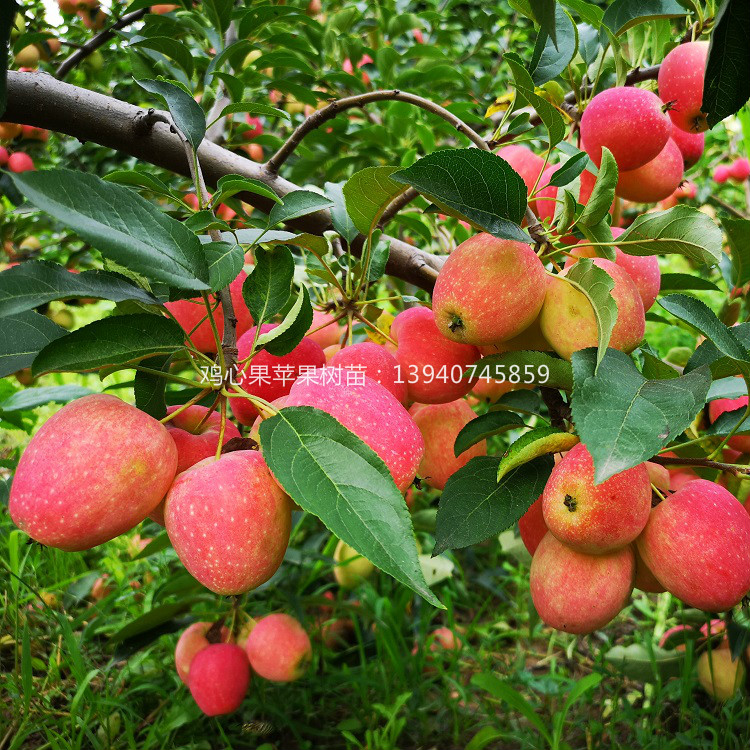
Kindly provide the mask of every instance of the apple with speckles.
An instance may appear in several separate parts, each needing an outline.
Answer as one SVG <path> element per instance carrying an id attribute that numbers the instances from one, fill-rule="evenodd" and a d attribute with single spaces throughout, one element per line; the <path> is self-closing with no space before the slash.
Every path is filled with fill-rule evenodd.
<path id="1" fill-rule="evenodd" d="M 211 645 L 207 637 L 208 632 L 214 624 L 210 622 L 196 622 L 187 627 L 180 636 L 175 647 L 175 664 L 180 680 L 187 686 L 191 662 L 198 653 Z M 230 642 L 231 634 L 228 628 L 222 626 L 218 634 L 220 641 L 225 643 Z"/>

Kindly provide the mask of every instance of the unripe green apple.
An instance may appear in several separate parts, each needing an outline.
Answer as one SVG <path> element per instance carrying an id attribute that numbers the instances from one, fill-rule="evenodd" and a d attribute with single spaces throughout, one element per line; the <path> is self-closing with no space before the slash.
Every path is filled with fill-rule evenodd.
<path id="1" fill-rule="evenodd" d="M 703 652 L 697 661 L 697 669 L 699 682 L 706 692 L 718 701 L 726 701 L 735 695 L 740 689 L 745 679 L 746 667 L 740 658 L 733 662 L 730 648 L 719 648 Z"/>
<path id="2" fill-rule="evenodd" d="M 334 560 L 337 564 L 334 568 L 334 576 L 337 582 L 342 588 L 349 589 L 354 588 L 373 574 L 375 567 L 371 562 L 357 552 L 354 548 L 339 540 L 334 553 Z"/>

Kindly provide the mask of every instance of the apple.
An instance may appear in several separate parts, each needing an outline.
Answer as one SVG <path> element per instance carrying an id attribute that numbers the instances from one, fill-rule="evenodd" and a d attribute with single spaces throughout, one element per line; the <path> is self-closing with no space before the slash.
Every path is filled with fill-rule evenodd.
<path id="1" fill-rule="evenodd" d="M 350 59 L 346 58 L 343 62 L 342 69 L 345 73 L 352 75 L 354 74 L 354 68 Z M 357 69 L 361 69 L 365 65 L 374 63 L 374 61 L 368 54 L 364 54 L 357 64 Z M 365 85 L 369 85 L 370 81 L 370 78 L 366 71 L 362 71 L 362 80 Z"/>
<path id="2" fill-rule="evenodd" d="M 543 334 L 558 354 L 565 359 L 570 360 L 572 353 L 585 348 L 597 346 L 598 336 L 596 319 L 592 305 L 583 293 L 564 280 L 555 276 L 549 281 L 545 300 L 540 317 L 540 325 Z M 611 293 L 618 307 L 618 317 L 612 332 L 609 347 L 629 353 L 641 343 L 645 332 L 645 314 L 642 300 L 634 281 L 626 271 L 614 263 L 602 258 L 596 258 L 592 262 L 611 276 L 615 283 Z M 565 276 L 571 269 L 564 269 L 561 275 Z"/>
<path id="3" fill-rule="evenodd" d="M 207 316 L 208 312 L 201 297 L 164 303 L 167 308 L 190 337 L 191 341 L 198 350 L 205 353 L 217 353 L 217 346 L 210 322 Z M 242 336 L 253 324 L 252 318 L 242 296 L 242 286 L 248 275 L 242 270 L 229 286 L 234 312 L 237 319 L 237 335 Z M 224 317 L 221 305 L 213 309 L 215 304 L 214 298 L 210 297 L 213 316 L 220 338 L 223 334 Z"/>
<path id="4" fill-rule="evenodd" d="M 551 351 L 552 347 L 545 338 L 541 330 L 539 316 L 531 324 L 531 325 L 518 335 L 510 339 L 484 346 L 479 347 L 480 351 L 483 356 L 513 351 Z M 481 365 L 478 373 L 482 375 Z"/>
<path id="5" fill-rule="evenodd" d="M 190 668 L 188 687 L 195 701 L 203 713 L 209 716 L 216 716 L 231 713 L 239 708 L 247 692 L 250 681 L 250 666 L 245 651 L 237 645 L 220 643 L 210 645 L 195 655 Z"/>
<path id="6" fill-rule="evenodd" d="M 289 498 L 276 482 L 259 452 L 242 450 L 223 454 L 219 459 L 207 458 L 177 476 L 166 497 L 164 515 L 167 532 L 177 554 L 189 573 L 210 590 L 223 595 L 244 593 L 269 580 L 281 564 L 288 544 L 291 527 L 291 507 Z"/>
<path id="7" fill-rule="evenodd" d="M 654 508 L 651 512 L 648 523 L 637 541 L 639 553 L 648 567 L 667 590 L 689 606 L 713 612 L 725 611 L 739 603 L 750 588 L 750 515 L 732 494 L 715 483 L 697 478 L 688 483 Z"/>
<path id="8" fill-rule="evenodd" d="M 729 178 L 737 182 L 742 182 L 746 180 L 750 177 L 750 160 L 744 158 L 738 158 L 733 161 L 729 167 Z"/>
<path id="9" fill-rule="evenodd" d="M 7 165 L 10 155 L 7 149 L 1 146 L 0 147 L 0 166 L 4 166 Z"/>
<path id="10" fill-rule="evenodd" d="M 90 594 L 91 598 L 95 601 L 100 601 L 114 591 L 114 587 L 108 584 L 109 574 L 105 573 L 94 581 Z"/>
<path id="11" fill-rule="evenodd" d="M 438 329 L 446 338 L 465 344 L 487 345 L 513 338 L 531 325 L 541 311 L 546 289 L 546 276 L 544 266 L 529 244 L 496 238 L 486 233 L 479 233 L 460 244 L 449 256 L 438 275 L 432 296 L 434 319 Z"/>
<path id="12" fill-rule="evenodd" d="M 359 372 L 384 386 L 404 405 L 408 403 L 406 382 L 402 379 L 398 361 L 394 356 L 381 345 L 366 341 L 345 347 L 333 355 L 329 362 L 329 366 L 349 369 L 354 373 Z"/>
<path id="13" fill-rule="evenodd" d="M 698 162 L 703 153 L 705 144 L 705 133 L 690 133 L 673 126 L 670 137 L 675 143 L 679 149 L 682 155 L 684 168 L 686 170 Z"/>
<path id="14" fill-rule="evenodd" d="M 160 502 L 174 479 L 177 463 L 177 449 L 164 426 L 147 414 L 111 395 L 91 394 L 69 403 L 44 423 L 24 451 L 15 474 L 10 493 L 9 512 L 16 525 L 40 543 L 69 551 L 81 551 L 101 544 L 129 530 L 142 521 Z"/>
<path id="15" fill-rule="evenodd" d="M 730 173 L 730 167 L 726 165 L 720 165 L 715 168 L 712 177 L 715 182 L 720 184 L 725 183 L 729 179 Z"/>
<path id="16" fill-rule="evenodd" d="M 402 404 L 383 386 L 365 376 L 364 383 L 354 382 L 346 377 L 346 371 L 327 368 L 318 370 L 295 381 L 287 398 L 286 406 L 311 406 L 326 412 L 356 435 L 379 455 L 390 471 L 396 485 L 402 493 L 411 485 L 424 454 L 424 442 L 418 427 Z"/>
<path id="17" fill-rule="evenodd" d="M 45 129 L 29 125 L 22 125 L 22 138 L 30 140 L 37 140 L 45 142 L 49 139 L 49 131 Z"/>
<path id="18" fill-rule="evenodd" d="M 410 408 L 409 412 L 422 433 L 425 445 L 425 452 L 418 471 L 421 478 L 430 486 L 436 489 L 443 490 L 449 478 L 472 458 L 487 455 L 487 445 L 485 439 L 462 452 L 457 458 L 454 454 L 454 445 L 456 437 L 463 427 L 477 416 L 465 400 L 459 399 L 452 402 L 441 404 L 415 404 Z"/>
<path id="19" fill-rule="evenodd" d="M 622 610 L 631 595 L 635 571 L 635 560 L 632 548 L 627 546 L 606 554 L 591 555 L 576 551 L 560 542 L 550 531 L 540 542 L 532 559 L 530 574 L 530 585 L 532 600 L 542 620 L 548 625 L 556 629 L 575 634 L 585 634 L 590 633 L 606 625 Z"/>
<path id="20" fill-rule="evenodd" d="M 585 444 L 579 443 L 571 449 L 553 469 L 543 492 L 543 516 L 548 528 L 559 540 L 575 550 L 592 554 L 610 552 L 633 542 L 647 524 L 651 507 L 651 488 L 647 468 L 642 464 L 621 472 L 598 484 L 594 484 L 594 462 Z"/>
<path id="21" fill-rule="evenodd" d="M 281 356 L 275 356 L 264 350 L 257 352 L 236 378 L 236 383 L 248 393 L 264 399 L 270 402 L 288 394 L 301 372 L 312 371 L 326 364 L 325 354 L 319 345 L 310 338 L 305 337 L 291 352 Z M 237 397 L 230 400 L 233 414 L 241 424 L 251 425 L 260 413 L 249 399 Z M 256 328 L 252 327 L 238 339 L 238 351 L 239 361 L 247 358 L 250 354 L 256 334 Z M 276 324 L 264 324 L 261 328 L 261 334 L 276 328 Z"/>
<path id="22" fill-rule="evenodd" d="M 671 479 L 669 470 L 665 466 L 649 461 L 644 463 L 648 472 L 650 483 L 656 487 L 659 491 L 666 492 L 671 490 Z"/>
<path id="23" fill-rule="evenodd" d="M 34 163 L 31 157 L 24 152 L 15 152 L 9 155 L 7 166 L 10 171 L 16 173 L 22 173 L 26 171 L 31 171 L 35 169 Z"/>
<path id="24" fill-rule="evenodd" d="M 583 147 L 598 167 L 601 162 L 602 147 L 608 148 L 621 171 L 635 170 L 652 160 L 660 153 L 666 144 L 671 130 L 670 120 L 663 111 L 663 102 L 653 93 L 645 89 L 621 86 L 603 90 L 592 98 L 581 117 L 580 130 Z"/>
<path id="25" fill-rule="evenodd" d="M 243 131 L 242 136 L 245 140 L 252 140 L 263 134 L 264 130 L 262 122 L 259 117 L 252 117 L 248 114 L 245 115 L 246 123 L 251 127 L 248 129 Z"/>
<path id="26" fill-rule="evenodd" d="M 175 10 L 182 7 L 176 4 L 157 4 L 151 6 L 150 11 L 155 14 L 160 14 L 158 15 L 166 14 Z"/>
<path id="27" fill-rule="evenodd" d="M 620 172 L 616 188 L 616 194 L 621 198 L 640 203 L 654 203 L 667 198 L 678 188 L 683 178 L 684 170 L 682 154 L 674 141 L 670 138 L 662 151 L 654 159 L 637 169 Z"/>
<path id="28" fill-rule="evenodd" d="M 311 339 L 317 343 L 324 349 L 330 346 L 340 344 L 343 330 L 336 320 L 337 316 L 330 313 L 317 310 L 313 312 L 313 320 L 306 338 Z"/>
<path id="29" fill-rule="evenodd" d="M 634 587 L 642 591 L 649 593 L 662 593 L 666 591 L 664 587 L 656 578 L 653 573 L 643 560 L 638 550 L 637 543 L 632 546 L 635 555 L 636 569 Z"/>
<path id="30" fill-rule="evenodd" d="M 540 495 L 519 520 L 519 529 L 521 538 L 528 552 L 533 556 L 541 541 L 548 532 L 548 528 L 545 522 L 543 512 L 543 495 Z"/>
<path id="31" fill-rule="evenodd" d="M 525 146 L 512 144 L 502 147 L 497 151 L 497 155 L 507 162 L 522 178 L 527 190 L 527 194 L 530 194 L 544 169 L 544 159 Z"/>
<path id="32" fill-rule="evenodd" d="M 549 184 L 554 173 L 559 169 L 561 165 L 550 165 L 543 173 L 539 183 L 542 189 L 538 191 L 532 206 L 541 221 L 551 223 L 554 217 L 559 188 Z M 595 175 L 585 169 L 580 176 L 580 187 L 577 202 L 582 205 L 587 205 L 596 181 Z M 562 239 L 567 244 L 574 244 L 576 239 L 570 234 Z M 568 185 L 569 190 L 573 189 Z"/>
<path id="33" fill-rule="evenodd" d="M 662 61 L 658 75 L 658 88 L 661 99 L 669 105 L 668 114 L 675 126 L 689 133 L 698 133 L 708 129 L 707 116 L 701 109 L 703 96 L 704 79 L 709 46 L 708 41 L 696 41 L 679 45 L 671 50 Z"/>
<path id="34" fill-rule="evenodd" d="M 640 256 L 630 255 L 615 247 L 615 264 L 626 271 L 634 282 L 643 303 L 644 311 L 650 309 L 654 303 L 660 290 L 661 280 L 661 274 L 658 260 L 656 256 Z M 597 248 L 582 239 L 576 246 L 571 249 L 565 263 L 566 268 L 574 264 L 579 256 L 593 258 L 597 257 Z M 614 226 L 611 231 L 615 240 L 626 230 Z"/>
<path id="35" fill-rule="evenodd" d="M 22 126 L 21 124 L 6 122 L 0 122 L 0 140 L 12 140 L 21 134 L 22 130 Z"/>
<path id="36" fill-rule="evenodd" d="M 441 650 L 450 651 L 460 651 L 463 646 L 462 640 L 448 627 L 443 626 L 435 629 L 428 637 L 429 649 L 433 653 Z"/>
<path id="37" fill-rule="evenodd" d="M 698 678 L 701 685 L 708 694 L 718 701 L 726 701 L 735 695 L 740 689 L 745 680 L 746 670 L 745 666 L 740 658 L 733 662 L 731 650 L 727 648 L 718 648 L 706 651 L 698 658 L 697 665 Z"/>
<path id="38" fill-rule="evenodd" d="M 210 622 L 196 622 L 187 627 L 180 636 L 177 642 L 174 655 L 176 670 L 181 681 L 187 686 L 191 663 L 198 653 L 211 645 L 206 636 L 214 624 Z M 231 639 L 231 631 L 222 625 L 219 636 L 222 643 L 228 643 Z"/>
<path id="39" fill-rule="evenodd" d="M 38 66 L 40 59 L 40 50 L 33 44 L 24 47 L 15 54 L 15 63 L 18 68 L 35 68 Z"/>
<path id="40" fill-rule="evenodd" d="M 396 316 L 391 326 L 390 335 L 397 342 L 396 357 L 401 368 L 401 379 L 407 381 L 408 400 L 423 403 L 446 403 L 466 395 L 473 385 L 475 380 L 463 377 L 466 370 L 480 358 L 479 350 L 474 346 L 447 339 L 437 327 L 433 311 L 423 307 L 414 307 L 403 311 Z"/>
<path id="41" fill-rule="evenodd" d="M 263 678 L 277 682 L 291 682 L 300 678 L 307 670 L 312 658 L 312 649 L 308 634 L 296 619 L 286 614 L 276 613 L 262 618 L 253 627 L 246 641 L 245 650 L 253 671 Z"/>
<path id="42" fill-rule="evenodd" d="M 336 581 L 343 589 L 353 589 L 373 574 L 375 566 L 352 547 L 341 540 L 339 540 L 335 549 L 333 559 L 336 564 L 333 570 Z"/>

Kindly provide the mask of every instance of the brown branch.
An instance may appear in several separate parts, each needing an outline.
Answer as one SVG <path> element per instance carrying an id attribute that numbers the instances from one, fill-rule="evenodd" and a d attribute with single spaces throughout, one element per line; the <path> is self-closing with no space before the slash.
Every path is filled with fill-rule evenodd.
<path id="1" fill-rule="evenodd" d="M 566 430 L 566 422 L 571 420 L 571 413 L 570 406 L 566 403 L 557 389 L 543 386 L 540 389 L 543 401 L 547 407 L 550 417 L 550 424 L 557 429 Z"/>
<path id="2" fill-rule="evenodd" d="M 42 127 L 111 148 L 177 174 L 190 175 L 181 141 L 161 119 L 167 119 L 162 112 L 149 119 L 147 110 L 102 94 L 67 84 L 43 73 L 8 71 L 8 101 L 3 120 Z M 268 173 L 261 165 L 205 140 L 199 148 L 198 155 L 207 184 L 214 186 L 223 175 L 235 174 L 264 183 L 282 198 L 300 187 L 282 178 Z M 384 236 L 383 240 L 390 243 L 390 257 L 385 272 L 431 292 L 437 272 L 445 259 L 417 249 L 396 238 Z M 319 211 L 288 223 L 294 230 L 319 235 L 333 227 L 329 211 Z M 239 193 L 237 198 L 267 214 L 274 204 L 271 200 L 253 193 Z M 353 243 L 355 252 L 362 247 L 362 237 Z M 150 124 L 144 133 L 144 122 Z"/>
<path id="3" fill-rule="evenodd" d="M 400 195 L 396 198 L 387 206 L 378 223 L 380 227 L 386 226 L 402 208 L 406 206 L 419 196 L 419 192 L 410 186 Z"/>
<path id="4" fill-rule="evenodd" d="M 708 201 L 725 210 L 729 213 L 738 218 L 748 220 L 750 217 L 738 209 L 722 200 L 714 195 L 709 195 L 707 199 Z"/>
<path id="5" fill-rule="evenodd" d="M 732 464 L 724 463 L 702 458 L 694 458 L 670 457 L 659 455 L 649 459 L 650 462 L 666 466 L 674 464 L 676 465 L 693 466 L 719 470 L 724 471 L 736 476 L 750 472 L 750 467 L 746 467 L 746 472 L 740 469 L 744 467 L 738 467 Z"/>
<path id="6" fill-rule="evenodd" d="M 60 64 L 57 69 L 55 75 L 58 79 L 63 80 L 69 72 L 95 51 L 112 39 L 115 35 L 115 31 L 122 29 L 140 19 L 150 11 L 148 7 L 124 15 L 118 20 L 105 29 L 99 32 Z"/>
<path id="7" fill-rule="evenodd" d="M 463 121 L 441 106 L 414 94 L 395 90 L 380 90 L 334 100 L 325 107 L 315 112 L 298 126 L 287 140 L 268 161 L 265 166 L 270 173 L 275 174 L 301 143 L 308 134 L 342 112 L 352 108 L 358 108 L 370 103 L 380 101 L 400 101 L 412 104 L 441 117 L 455 127 L 457 131 L 463 134 L 479 148 L 489 150 L 486 141 Z"/>

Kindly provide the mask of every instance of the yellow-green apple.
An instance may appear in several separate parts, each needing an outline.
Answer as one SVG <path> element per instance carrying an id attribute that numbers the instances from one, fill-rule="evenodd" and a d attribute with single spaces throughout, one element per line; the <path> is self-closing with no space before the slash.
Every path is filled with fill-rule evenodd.
<path id="1" fill-rule="evenodd" d="M 750 588 L 750 516 L 738 499 L 725 489 L 714 483 L 703 479 L 695 479 L 660 503 L 651 512 L 648 523 L 637 541 L 638 549 L 643 560 L 663 586 L 689 606 L 713 612 L 725 611 L 739 603 Z"/>
<path id="2" fill-rule="evenodd" d="M 326 368 L 300 378 L 293 385 L 284 406 L 312 406 L 329 414 L 357 436 L 378 454 L 390 471 L 396 485 L 403 494 L 414 479 L 424 454 L 424 442 L 418 427 L 402 404 L 385 387 L 365 376 L 363 383 L 354 382 L 346 377 L 348 371 L 332 368 Z"/>
<path id="3" fill-rule="evenodd" d="M 277 613 L 261 618 L 252 628 L 245 644 L 246 653 L 253 671 L 263 678 L 277 682 L 289 682 L 297 680 L 305 673 L 312 659 L 312 649 L 308 634 L 296 619 L 286 614 Z"/>
<path id="4" fill-rule="evenodd" d="M 408 402 L 406 381 L 401 377 L 399 364 L 395 356 L 381 345 L 371 342 L 361 342 L 340 349 L 329 361 L 330 366 L 348 369 L 354 372 L 360 372 L 384 386 L 404 405 Z"/>
<path id="5" fill-rule="evenodd" d="M 662 593 L 666 591 L 664 587 L 656 578 L 653 573 L 643 560 L 638 551 L 637 543 L 632 545 L 635 556 L 636 564 L 636 570 L 634 587 L 642 591 L 650 593 Z"/>
<path id="6" fill-rule="evenodd" d="M 615 264 L 624 269 L 632 278 L 641 297 L 645 312 L 653 305 L 660 290 L 661 276 L 658 260 L 656 256 L 639 256 L 629 255 L 615 246 Z M 565 267 L 573 265 L 579 257 L 586 257 L 593 258 L 597 257 L 597 248 L 582 239 L 578 244 L 569 251 L 569 256 L 566 260 Z M 626 230 L 614 226 L 611 231 L 615 240 Z"/>
<path id="7" fill-rule="evenodd" d="M 107 541 L 129 530 L 142 521 L 159 504 L 174 479 L 177 463 L 177 449 L 166 428 L 147 414 L 111 395 L 93 394 L 69 403 L 49 419 L 34 436 L 21 457 L 10 492 L 9 512 L 16 525 L 40 543 L 70 551 L 85 550 Z"/>
<path id="8" fill-rule="evenodd" d="M 561 278 L 553 277 L 549 282 L 540 318 L 541 329 L 545 337 L 560 356 L 569 360 L 574 351 L 597 346 L 598 337 L 596 317 L 592 305 L 583 293 Z M 634 281 L 626 271 L 614 263 L 602 258 L 596 258 L 592 262 L 612 277 L 614 284 L 611 294 L 617 304 L 618 315 L 608 346 L 629 353 L 640 344 L 645 332 L 645 314 L 642 300 Z M 564 269 L 561 275 L 566 276 L 570 269 Z"/>
<path id="9" fill-rule="evenodd" d="M 454 454 L 454 446 L 457 435 L 476 415 L 467 402 L 462 399 L 443 404 L 415 404 L 410 408 L 409 412 L 422 433 L 425 445 L 424 457 L 419 467 L 418 474 L 427 484 L 436 489 L 443 490 L 449 478 L 472 458 L 487 455 L 486 439 L 481 441 L 462 452 L 457 458 Z"/>
<path id="10" fill-rule="evenodd" d="M 202 298 L 198 298 L 169 302 L 164 305 L 172 314 L 185 331 L 190 335 L 190 339 L 199 351 L 207 353 L 217 353 L 216 341 L 213 333 L 206 306 Z M 237 318 L 237 335 L 241 337 L 253 324 L 252 318 L 242 296 L 242 286 L 248 275 L 242 270 L 235 280 L 231 282 L 229 288 L 235 314 Z M 224 319 L 221 304 L 215 310 L 212 302 L 213 317 L 221 339 L 223 329 Z"/>
<path id="11" fill-rule="evenodd" d="M 32 44 L 24 47 L 15 54 L 15 63 L 17 67 L 34 68 L 39 64 L 40 58 L 40 53 L 39 48 Z"/>
<path id="12" fill-rule="evenodd" d="M 484 346 L 479 347 L 481 354 L 484 356 L 512 351 L 551 351 L 552 347 L 544 337 L 541 330 L 539 316 L 531 324 L 531 325 L 518 335 L 510 339 Z M 478 374 L 482 375 L 481 368 Z"/>
<path id="13" fill-rule="evenodd" d="M 732 399 L 716 399 L 709 402 L 709 419 L 713 423 L 724 413 L 746 408 L 748 405 L 748 396 Z M 730 438 L 727 444 L 733 449 L 742 453 L 750 453 L 750 436 L 737 435 Z"/>
<path id="14" fill-rule="evenodd" d="M 683 178 L 684 170 L 682 153 L 671 137 L 660 153 L 653 159 L 644 165 L 636 169 L 620 172 L 616 188 L 616 193 L 619 197 L 639 203 L 654 203 L 668 198 L 679 186 Z"/>
<path id="15" fill-rule="evenodd" d="M 224 454 L 219 459 L 207 458 L 177 476 L 167 495 L 164 512 L 166 530 L 177 554 L 190 574 L 213 592 L 225 595 L 244 593 L 269 580 L 281 564 L 288 544 L 291 526 L 291 505 L 288 497 L 276 482 L 259 452 L 242 450 Z"/>
<path id="16" fill-rule="evenodd" d="M 231 713 L 239 708 L 247 692 L 250 682 L 250 666 L 245 651 L 235 644 L 219 643 L 210 645 L 195 655 L 190 668 L 188 686 L 193 698 L 203 713 L 209 716 L 216 716 Z"/>
<path id="17" fill-rule="evenodd" d="M 671 122 L 663 110 L 664 103 L 653 92 L 635 87 L 621 86 L 603 90 L 590 101 L 581 118 L 580 130 L 583 147 L 598 167 L 601 162 L 602 147 L 608 148 L 621 171 L 635 170 L 653 159 L 663 150 L 671 131 Z"/>
<path id="18" fill-rule="evenodd" d="M 663 492 L 667 492 L 671 489 L 671 479 L 669 470 L 665 466 L 649 461 L 645 463 L 649 477 L 649 481 L 659 490 Z"/>
<path id="19" fill-rule="evenodd" d="M 543 512 L 545 523 L 554 536 L 567 545 L 581 552 L 600 554 L 620 548 L 635 540 L 647 524 L 651 507 L 651 487 L 647 469 L 643 463 L 618 473 L 598 485 L 594 483 L 594 462 L 584 443 L 578 443 L 554 467 L 543 492 Z"/>
<path id="20" fill-rule="evenodd" d="M 460 244 L 449 256 L 438 275 L 432 296 L 434 317 L 438 330 L 447 338 L 464 344 L 487 345 L 513 338 L 529 327 L 538 315 L 544 300 L 546 285 L 546 276 L 543 264 L 530 246 L 524 243 L 497 238 L 487 233 L 479 233 Z"/>
<path id="21" fill-rule="evenodd" d="M 398 343 L 395 355 L 401 368 L 401 379 L 406 381 L 409 401 L 424 403 L 446 403 L 466 395 L 476 380 L 464 377 L 465 371 L 481 357 L 476 346 L 460 343 L 447 339 L 437 328 L 433 311 L 423 307 L 412 307 L 398 314 L 391 324 L 390 335 Z"/>
<path id="22" fill-rule="evenodd" d="M 698 678 L 701 685 L 706 692 L 718 701 L 727 701 L 738 692 L 745 680 L 746 669 L 741 657 L 733 661 L 731 649 L 727 648 L 718 648 L 711 650 L 707 650 L 698 658 L 697 665 Z"/>
<path id="23" fill-rule="evenodd" d="M 679 149 L 682 155 L 684 168 L 686 170 L 697 163 L 700 159 L 703 153 L 705 144 L 705 133 L 691 133 L 673 126 L 670 137 L 675 143 Z"/>
<path id="24" fill-rule="evenodd" d="M 196 622 L 187 627 L 180 636 L 177 642 L 174 655 L 176 670 L 181 681 L 187 686 L 190 667 L 193 659 L 198 653 L 211 645 L 207 637 L 208 632 L 214 624 L 210 622 Z M 228 628 L 221 626 L 219 636 L 221 642 L 228 643 L 231 639 L 231 633 Z"/>
<path id="25" fill-rule="evenodd" d="M 341 540 L 339 540 L 335 549 L 333 559 L 336 564 L 333 570 L 336 581 L 342 588 L 349 589 L 354 588 L 372 575 L 375 569 L 374 565 L 352 547 Z"/>
<path id="26" fill-rule="evenodd" d="M 319 343 L 306 336 L 291 352 L 281 356 L 276 356 L 264 350 L 257 352 L 236 377 L 236 383 L 248 393 L 264 399 L 270 402 L 287 395 L 301 372 L 310 371 L 323 367 L 326 363 L 325 355 Z M 250 425 L 254 422 L 259 412 L 249 399 L 239 397 L 230 399 L 232 412 L 241 424 Z M 238 339 L 238 356 L 241 361 L 250 356 L 256 335 L 256 327 L 252 327 Z M 260 329 L 262 334 L 277 327 L 276 324 L 263 324 Z"/>
<path id="27" fill-rule="evenodd" d="M 548 532 L 548 528 L 545 522 L 543 512 L 543 495 L 540 496 L 519 520 L 519 529 L 521 538 L 528 552 L 533 556 L 541 541 Z"/>
<path id="28" fill-rule="evenodd" d="M 632 546 L 627 546 L 606 554 L 592 555 L 576 551 L 562 543 L 550 532 L 545 535 L 533 555 L 530 572 L 530 585 L 532 600 L 542 620 L 549 626 L 569 633 L 580 634 L 590 633 L 609 623 L 624 607 L 632 592 L 635 570 L 635 560 Z"/>
<path id="29" fill-rule="evenodd" d="M 685 131 L 693 133 L 701 132 L 708 129 L 707 116 L 702 110 L 704 79 L 709 46 L 708 41 L 696 41 L 678 45 L 667 54 L 661 63 L 658 75 L 658 84 L 659 96 L 668 106 L 669 116 L 675 126 Z M 637 139 L 633 144 L 640 144 Z"/>

